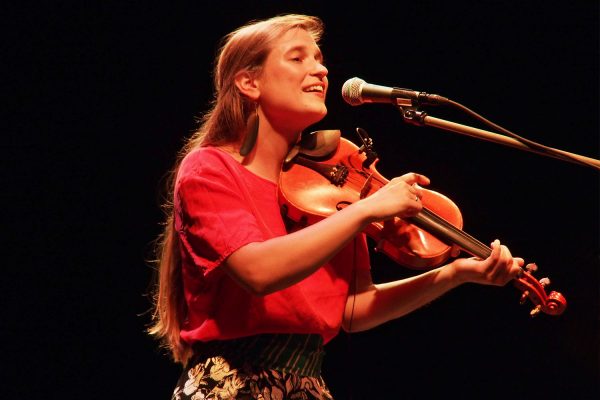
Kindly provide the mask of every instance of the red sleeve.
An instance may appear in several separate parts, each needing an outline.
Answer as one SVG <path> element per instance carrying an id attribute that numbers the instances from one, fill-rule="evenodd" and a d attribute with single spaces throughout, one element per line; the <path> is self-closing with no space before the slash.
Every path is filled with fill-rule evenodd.
<path id="1" fill-rule="evenodd" d="M 233 252 L 248 243 L 265 240 L 248 200 L 243 197 L 244 191 L 238 187 L 240 177 L 235 168 L 223 162 L 221 158 L 209 153 L 203 153 L 201 157 L 195 157 L 191 160 L 184 160 L 180 169 L 176 185 L 174 202 L 175 227 L 185 254 L 206 274 L 216 267 Z"/>

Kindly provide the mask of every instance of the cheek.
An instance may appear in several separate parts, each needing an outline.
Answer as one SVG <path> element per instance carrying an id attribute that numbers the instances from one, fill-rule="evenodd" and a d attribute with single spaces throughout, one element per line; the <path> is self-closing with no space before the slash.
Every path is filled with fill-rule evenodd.
<path id="1" fill-rule="evenodd" d="M 271 82 L 267 90 L 263 92 L 263 99 L 275 104 L 293 103 L 299 101 L 299 97 L 301 89 L 297 81 L 283 75 L 282 77 Z"/>

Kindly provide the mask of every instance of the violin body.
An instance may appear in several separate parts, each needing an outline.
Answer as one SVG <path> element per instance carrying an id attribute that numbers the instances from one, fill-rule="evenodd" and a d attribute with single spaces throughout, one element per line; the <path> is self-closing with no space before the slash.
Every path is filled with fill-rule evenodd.
<path id="1" fill-rule="evenodd" d="M 288 165 L 280 176 L 279 188 L 280 194 L 280 201 L 287 209 L 288 217 L 297 222 L 309 225 L 338 211 L 346 206 L 372 194 L 389 182 L 375 168 L 376 162 L 367 168 L 362 168 L 367 156 L 354 144 L 345 138 L 340 138 L 339 144 L 334 154 L 318 161 L 318 169 L 295 162 Z M 428 232 L 397 217 L 392 220 L 370 224 L 364 232 L 377 243 L 376 250 L 384 253 L 399 264 L 415 269 L 429 269 L 440 265 L 450 257 L 452 247 Z M 463 222 L 462 215 L 457 205 L 447 197 L 435 191 L 423 189 L 422 204 L 460 229 Z M 343 182 L 332 182 L 329 175 L 339 173 L 341 168 L 345 168 L 347 172 Z"/>
<path id="2" fill-rule="evenodd" d="M 358 147 L 348 140 L 340 137 L 337 130 L 337 136 L 328 135 L 330 140 L 322 141 L 327 144 L 321 148 L 303 152 L 296 149 L 284 164 L 279 181 L 279 202 L 287 217 L 295 222 L 298 229 L 317 222 L 353 203 L 374 193 L 389 182 L 374 168 L 377 162 L 376 153 L 365 151 Z M 485 260 L 491 253 L 491 248 L 471 236 L 462 230 L 463 220 L 458 206 L 444 195 L 428 189 L 423 189 L 422 210 L 415 216 L 406 219 L 398 218 L 369 224 L 363 231 L 377 243 L 376 250 L 384 253 L 399 264 L 414 269 L 428 269 L 441 265 L 458 249 Z M 531 262 L 521 271 L 521 275 L 513 280 L 514 286 L 522 292 L 521 305 L 528 299 L 536 306 L 529 313 L 534 316 L 541 312 L 551 315 L 560 315 L 566 308 L 567 301 L 561 293 L 554 291 L 547 294 L 545 288 L 551 283 L 547 277 L 538 281 L 532 274 L 538 267 Z"/>

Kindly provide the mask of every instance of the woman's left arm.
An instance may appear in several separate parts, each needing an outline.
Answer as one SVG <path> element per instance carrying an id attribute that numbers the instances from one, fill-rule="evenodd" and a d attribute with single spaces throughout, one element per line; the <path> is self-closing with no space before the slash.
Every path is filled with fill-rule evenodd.
<path id="1" fill-rule="evenodd" d="M 406 279 L 380 284 L 373 284 L 369 272 L 365 271 L 358 275 L 355 293 L 351 293 L 347 299 L 344 318 L 343 327 L 346 331 L 363 331 L 407 314 L 429 303 L 455 287 L 467 282 L 490 285 L 502 286 L 519 275 L 525 260 L 518 258 L 513 258 L 508 248 L 496 240 L 492 245 L 492 251 L 490 256 L 484 260 L 472 258 L 459 258 L 446 265 Z"/>

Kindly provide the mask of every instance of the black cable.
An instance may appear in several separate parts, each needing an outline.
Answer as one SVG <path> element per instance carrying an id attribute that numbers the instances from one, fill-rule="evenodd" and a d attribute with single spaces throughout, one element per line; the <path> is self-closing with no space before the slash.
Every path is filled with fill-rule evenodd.
<path id="1" fill-rule="evenodd" d="M 516 140 L 530 148 L 534 149 L 542 153 L 581 165 L 591 167 L 596 169 L 600 169 L 599 167 L 591 163 L 568 154 L 561 153 L 552 148 L 520 136 L 490 121 L 484 117 L 463 105 L 450 99 L 447 99 L 446 103 L 454 107 L 500 132 Z"/>

